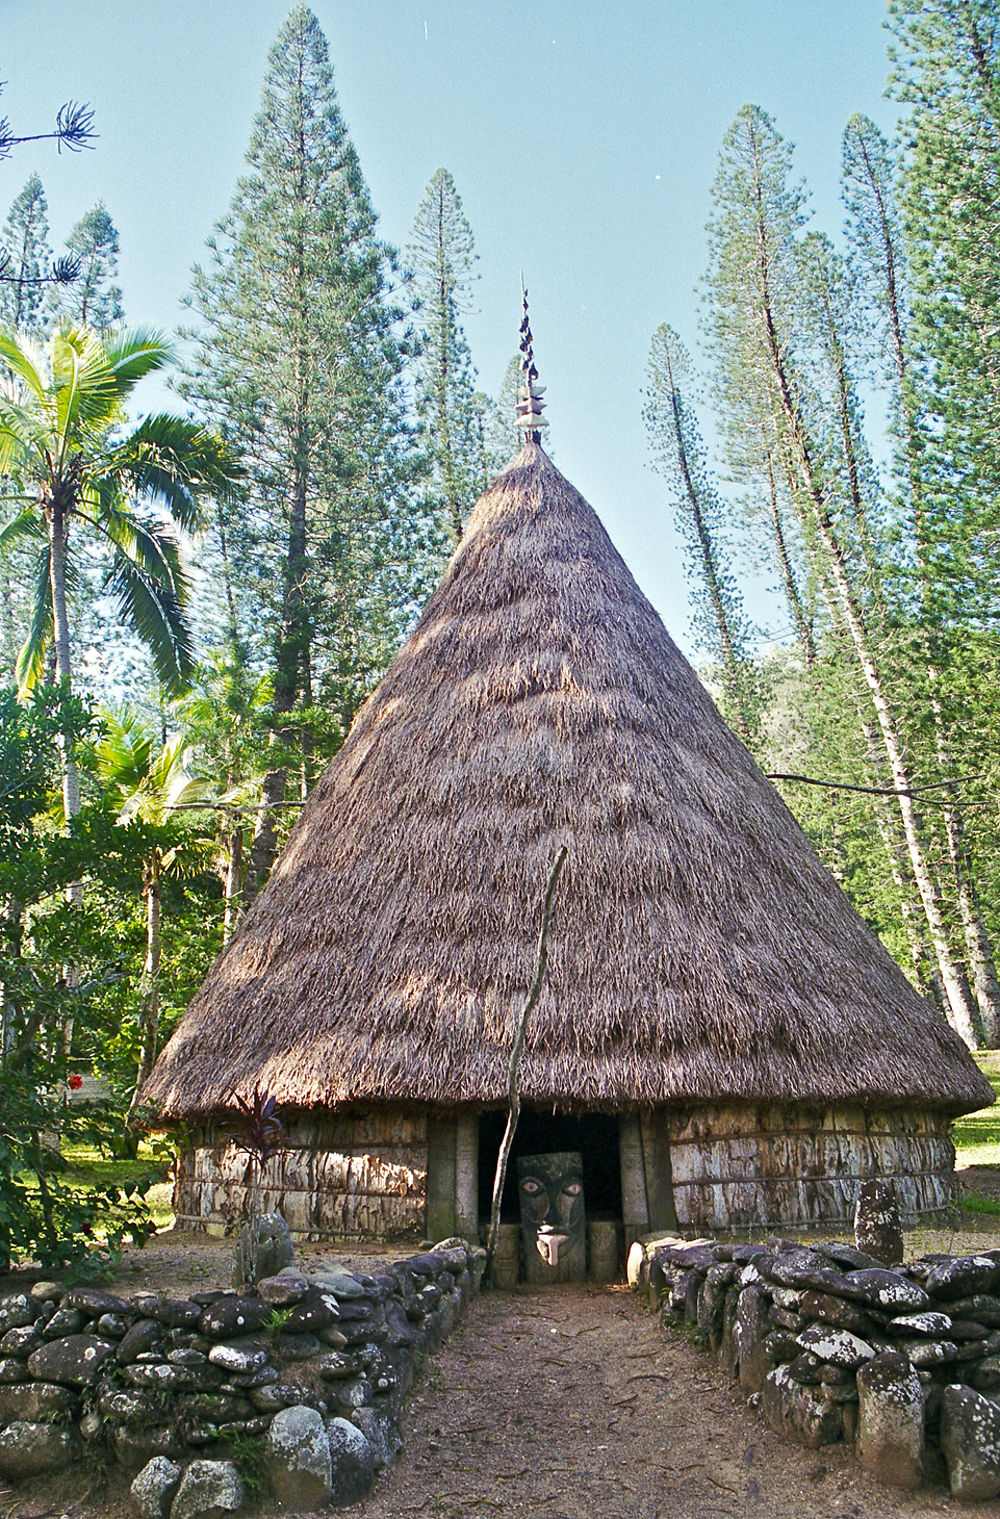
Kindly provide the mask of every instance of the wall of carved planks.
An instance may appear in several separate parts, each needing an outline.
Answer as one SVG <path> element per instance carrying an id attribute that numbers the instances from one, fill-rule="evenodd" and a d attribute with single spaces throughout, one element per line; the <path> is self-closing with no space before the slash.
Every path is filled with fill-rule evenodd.
<path id="1" fill-rule="evenodd" d="M 942 1212 L 952 1201 L 954 1156 L 948 1118 L 940 1113 L 721 1104 L 683 1111 L 664 1109 L 620 1115 L 618 1129 L 625 1246 L 650 1231 L 667 1228 L 713 1230 L 851 1223 L 860 1182 L 877 1174 L 895 1179 L 902 1214 L 908 1222 Z M 264 1180 L 263 1209 L 282 1213 L 297 1239 L 401 1239 L 475 1232 L 477 1220 L 488 1213 L 489 1199 L 477 1196 L 478 1118 L 475 1113 L 433 1115 L 418 1109 L 391 1108 L 285 1116 L 285 1145 L 269 1162 Z M 178 1165 L 173 1204 L 181 1225 L 222 1234 L 245 1216 L 247 1159 L 217 1127 L 196 1130 Z"/>
<path id="2" fill-rule="evenodd" d="M 281 1212 L 296 1239 L 344 1238 L 399 1239 L 423 1237 L 425 1231 L 428 1123 L 426 1113 L 394 1109 L 282 1116 L 285 1130 L 283 1148 L 269 1160 L 264 1179 L 263 1210 Z M 194 1132 L 178 1163 L 173 1202 L 179 1225 L 219 1234 L 229 1231 L 245 1215 L 247 1156 L 216 1128 L 210 1125 Z"/>
<path id="3" fill-rule="evenodd" d="M 882 1174 L 895 1180 L 901 1213 L 907 1222 L 941 1212 L 951 1204 L 954 1188 L 954 1150 L 950 1137 L 950 1119 L 939 1112 L 837 1108 L 718 1105 L 674 1115 L 671 1124 L 671 1170 L 676 1212 L 682 1228 L 723 1229 L 758 1224 L 792 1226 L 851 1223 L 861 1180 Z"/>

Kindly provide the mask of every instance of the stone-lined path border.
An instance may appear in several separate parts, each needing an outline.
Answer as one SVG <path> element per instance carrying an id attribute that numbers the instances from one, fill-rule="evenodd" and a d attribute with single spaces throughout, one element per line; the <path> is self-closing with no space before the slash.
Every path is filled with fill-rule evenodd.
<path id="1" fill-rule="evenodd" d="M 131 1509 L 141 1519 L 214 1519 L 252 1507 L 262 1488 L 288 1513 L 357 1504 L 371 1489 L 377 1473 L 399 1454 L 405 1397 L 426 1360 L 454 1328 L 481 1279 L 486 1252 L 451 1239 L 428 1250 L 392 1261 L 375 1276 L 332 1265 L 310 1277 L 292 1265 L 259 1282 L 253 1292 L 200 1291 L 185 1299 L 141 1292 L 123 1296 L 102 1288 L 43 1282 L 0 1298 L 0 1478 L 15 1483 L 56 1476 L 86 1459 L 109 1459 L 132 1473 Z"/>
<path id="2" fill-rule="evenodd" d="M 853 1445 L 860 1464 L 884 1482 L 911 1491 L 946 1479 L 952 1497 L 968 1502 L 1000 1497 L 1000 1249 L 967 1256 L 928 1255 L 890 1269 L 847 1243 L 825 1242 L 810 1245 L 774 1237 L 759 1245 L 660 1237 L 636 1243 L 630 1252 L 628 1274 L 666 1324 L 689 1324 L 774 1431 L 815 1451 L 844 1441 Z"/>

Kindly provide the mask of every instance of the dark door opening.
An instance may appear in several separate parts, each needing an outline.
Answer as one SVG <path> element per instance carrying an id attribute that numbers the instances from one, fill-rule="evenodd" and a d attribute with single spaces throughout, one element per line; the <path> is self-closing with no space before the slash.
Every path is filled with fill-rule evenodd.
<path id="1" fill-rule="evenodd" d="M 517 1187 L 517 1156 L 579 1150 L 583 1159 L 583 1181 L 586 1212 L 589 1219 L 621 1219 L 622 1201 L 619 1150 L 619 1123 L 616 1115 L 598 1113 L 571 1115 L 522 1108 L 507 1171 L 501 1207 L 501 1220 L 517 1224 L 520 1217 Z M 479 1203 L 481 1220 L 488 1220 L 498 1156 L 507 1116 L 504 1111 L 481 1112 L 479 1130 Z"/>

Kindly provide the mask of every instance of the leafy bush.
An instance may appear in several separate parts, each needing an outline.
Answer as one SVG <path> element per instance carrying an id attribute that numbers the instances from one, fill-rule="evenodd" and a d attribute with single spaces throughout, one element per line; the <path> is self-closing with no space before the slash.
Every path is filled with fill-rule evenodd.
<path id="1" fill-rule="evenodd" d="M 105 1038 L 100 991 L 125 974 L 99 909 L 67 899 L 67 888 L 100 872 L 113 884 L 132 880 L 141 867 L 143 841 L 118 827 L 98 800 L 85 808 L 67 831 L 55 823 L 52 804 L 58 783 L 57 735 L 66 733 L 83 754 L 94 724 L 91 712 L 81 703 L 50 686 L 22 704 L 11 691 L 0 691 L 0 1270 L 23 1258 L 54 1268 L 83 1262 L 97 1252 L 114 1254 L 126 1236 L 141 1242 L 153 1228 L 140 1196 L 163 1173 L 161 1168 L 138 1172 L 125 1183 L 72 1184 L 59 1146 L 76 1141 L 112 1148 L 125 1123 L 121 1104 L 70 1104 L 74 1061 Z"/>

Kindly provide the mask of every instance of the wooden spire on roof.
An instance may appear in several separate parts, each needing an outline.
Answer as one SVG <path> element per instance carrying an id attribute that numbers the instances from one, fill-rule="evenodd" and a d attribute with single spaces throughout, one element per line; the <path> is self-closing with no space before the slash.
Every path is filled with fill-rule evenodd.
<path id="1" fill-rule="evenodd" d="M 547 427 L 547 422 L 541 414 L 546 404 L 541 398 L 546 388 L 537 384 L 538 375 L 533 352 L 533 336 L 531 331 L 528 304 L 528 294 L 522 279 L 522 316 L 519 329 L 522 378 L 518 391 L 516 407 L 516 426 L 525 432 L 525 442 L 541 444 L 541 429 Z"/>

